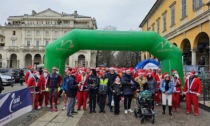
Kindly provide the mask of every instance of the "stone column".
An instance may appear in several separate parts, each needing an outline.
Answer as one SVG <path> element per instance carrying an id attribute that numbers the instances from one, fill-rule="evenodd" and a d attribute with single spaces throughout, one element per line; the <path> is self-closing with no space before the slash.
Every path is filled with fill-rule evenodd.
<path id="1" fill-rule="evenodd" d="M 191 50 L 192 56 L 192 65 L 196 65 L 197 64 L 196 61 L 196 53 L 197 49 L 196 48 L 192 48 Z"/>

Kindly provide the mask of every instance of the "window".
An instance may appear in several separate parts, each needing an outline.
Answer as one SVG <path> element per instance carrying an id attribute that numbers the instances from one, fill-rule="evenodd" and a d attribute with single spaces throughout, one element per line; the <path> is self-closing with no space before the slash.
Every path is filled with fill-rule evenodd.
<path id="1" fill-rule="evenodd" d="M 16 46 L 16 44 L 15 40 L 12 40 L 12 46 Z"/>
<path id="2" fill-rule="evenodd" d="M 154 25 L 153 23 L 152 27 L 152 31 L 155 31 L 154 28 L 155 23 Z"/>
<path id="3" fill-rule="evenodd" d="M 36 36 L 40 36 L 40 30 L 36 30 Z"/>
<path id="4" fill-rule="evenodd" d="M 203 0 L 193 0 L 193 10 L 195 10 L 202 6 L 203 2 Z"/>
<path id="5" fill-rule="evenodd" d="M 163 16 L 163 32 L 167 31 L 166 30 L 166 13 L 164 13 Z"/>
<path id="6" fill-rule="evenodd" d="M 186 0 L 182 0 L 182 19 L 186 17 Z"/>
<path id="7" fill-rule="evenodd" d="M 1 38 L 1 42 L 5 41 L 3 40 L 5 39 Z"/>
<path id="8" fill-rule="evenodd" d="M 58 37 L 58 31 L 55 31 L 55 36 Z"/>
<path id="9" fill-rule="evenodd" d="M 47 39 L 45 42 L 45 46 L 46 46 L 50 43 L 49 42 Z"/>
<path id="10" fill-rule="evenodd" d="M 171 7 L 171 26 L 174 26 L 175 24 L 175 6 Z"/>
<path id="11" fill-rule="evenodd" d="M 31 31 L 29 30 L 27 30 L 27 36 L 30 36 L 31 35 Z"/>
<path id="12" fill-rule="evenodd" d="M 27 41 L 27 47 L 30 47 L 30 41 Z"/>
<path id="13" fill-rule="evenodd" d="M 158 19 L 157 22 L 157 32 L 159 35 L 160 29 L 160 19 Z"/>
<path id="14" fill-rule="evenodd" d="M 13 31 L 13 35 L 16 35 L 16 31 Z"/>
<path id="15" fill-rule="evenodd" d="M 149 27 L 147 31 L 150 31 L 151 28 Z"/>
<path id="16" fill-rule="evenodd" d="M 36 40 L 36 47 L 39 47 L 39 40 Z"/>
<path id="17" fill-rule="evenodd" d="M 68 31 L 64 31 L 64 34 L 68 33 L 66 32 Z"/>
<path id="18" fill-rule="evenodd" d="M 45 31 L 45 36 L 49 36 L 49 31 L 47 31 L 49 30 Z"/>

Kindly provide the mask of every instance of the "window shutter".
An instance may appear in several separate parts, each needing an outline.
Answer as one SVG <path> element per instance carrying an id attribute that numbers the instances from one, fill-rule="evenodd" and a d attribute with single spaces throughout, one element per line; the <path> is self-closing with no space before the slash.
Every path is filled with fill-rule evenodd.
<path id="1" fill-rule="evenodd" d="M 193 0 L 193 10 L 195 10 L 196 0 Z"/>

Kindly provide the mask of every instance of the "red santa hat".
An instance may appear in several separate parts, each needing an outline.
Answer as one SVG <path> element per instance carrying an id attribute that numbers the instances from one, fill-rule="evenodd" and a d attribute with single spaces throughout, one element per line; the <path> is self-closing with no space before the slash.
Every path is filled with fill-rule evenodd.
<path id="1" fill-rule="evenodd" d="M 172 72 L 173 74 L 177 74 L 177 71 L 176 70 L 172 70 Z"/>
<path id="2" fill-rule="evenodd" d="M 29 69 L 33 69 L 33 66 L 29 66 Z"/>
<path id="3" fill-rule="evenodd" d="M 118 76 L 114 79 L 116 80 L 120 80 L 120 77 Z"/>
<path id="4" fill-rule="evenodd" d="M 124 71 L 129 72 L 131 71 L 131 70 L 129 68 Z"/>
<path id="5" fill-rule="evenodd" d="M 139 70 L 138 73 L 138 75 L 144 75 L 144 70 Z"/>
<path id="6" fill-rule="evenodd" d="M 71 71 L 71 74 L 76 74 L 77 71 L 74 69 Z"/>
<path id="7" fill-rule="evenodd" d="M 149 76 L 147 75 L 152 75 L 152 72 L 149 71 L 149 73 L 148 71 L 146 75 Z"/>
<path id="8" fill-rule="evenodd" d="M 164 78 L 169 77 L 169 76 L 168 72 L 166 72 L 163 74 Z"/>
<path id="9" fill-rule="evenodd" d="M 114 67 L 110 67 L 109 70 L 112 71 L 110 70 L 115 70 L 115 68 Z"/>
<path id="10" fill-rule="evenodd" d="M 191 75 L 195 75 L 195 71 L 192 71 L 188 73 Z"/>

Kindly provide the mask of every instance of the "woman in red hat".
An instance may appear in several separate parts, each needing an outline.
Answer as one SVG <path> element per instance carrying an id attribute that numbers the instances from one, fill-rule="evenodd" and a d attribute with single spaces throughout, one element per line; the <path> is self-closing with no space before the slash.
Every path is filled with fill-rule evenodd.
<path id="1" fill-rule="evenodd" d="M 172 95 L 174 88 L 174 84 L 170 79 L 170 77 L 168 73 L 165 73 L 164 76 L 164 80 L 161 81 L 160 85 L 160 89 L 162 93 L 162 104 L 163 110 L 162 114 L 165 115 L 166 103 L 168 100 L 169 114 L 171 117 L 172 115 L 172 111 L 171 113 L 172 109 Z"/>
<path id="2" fill-rule="evenodd" d="M 177 71 L 174 70 L 172 71 L 173 75 L 171 79 L 174 83 L 174 90 L 172 96 L 172 106 L 175 112 L 176 111 L 177 113 L 177 108 L 178 108 L 180 103 L 180 99 L 181 85 L 180 79 L 178 75 Z"/>

